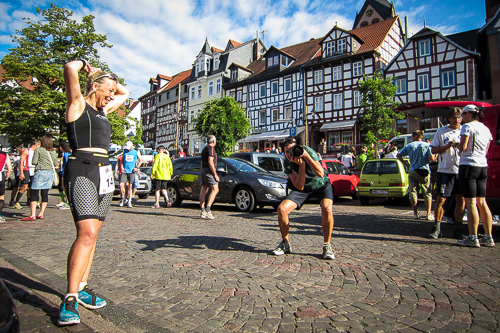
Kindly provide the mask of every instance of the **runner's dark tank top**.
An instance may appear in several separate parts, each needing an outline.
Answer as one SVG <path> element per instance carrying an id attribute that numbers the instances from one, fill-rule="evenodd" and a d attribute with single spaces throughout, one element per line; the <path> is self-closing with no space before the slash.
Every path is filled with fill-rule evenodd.
<path id="1" fill-rule="evenodd" d="M 86 106 L 81 116 L 76 120 L 66 124 L 69 144 L 72 150 L 75 150 L 81 148 L 91 148 L 89 147 L 102 148 L 108 150 L 111 142 L 111 125 L 105 114 L 102 110 L 97 111 L 88 104 L 86 102 Z"/>

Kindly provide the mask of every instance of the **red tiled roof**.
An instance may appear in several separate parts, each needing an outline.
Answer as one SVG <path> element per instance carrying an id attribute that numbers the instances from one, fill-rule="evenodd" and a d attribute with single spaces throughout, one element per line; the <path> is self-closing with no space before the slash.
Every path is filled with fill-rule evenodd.
<path id="1" fill-rule="evenodd" d="M 170 80 L 173 78 L 165 75 L 159 74 L 158 74 L 158 77 L 162 79 Z"/>
<path id="2" fill-rule="evenodd" d="M 32 80 L 28 80 L 24 81 L 17 81 L 18 85 L 19 84 L 26 89 L 31 90 L 35 89 L 34 88 L 30 82 Z M 4 81 L 4 75 L 6 72 L 2 65 L 0 63 L 0 83 Z M 31 75 L 30 78 L 32 78 Z"/>
<path id="3" fill-rule="evenodd" d="M 213 53 L 214 52 L 223 53 L 224 51 L 220 49 L 213 47 L 212 48 Z"/>
<path id="4" fill-rule="evenodd" d="M 177 87 L 180 84 L 184 83 L 188 80 L 191 75 L 192 69 L 191 69 L 184 71 L 177 74 L 172 77 L 172 81 L 171 81 L 163 87 L 158 91 L 161 92 L 166 91 Z"/>
<path id="5" fill-rule="evenodd" d="M 358 37 L 363 43 L 359 49 L 356 53 L 363 53 L 368 51 L 375 50 L 381 46 L 387 35 L 390 31 L 393 25 L 399 18 L 399 16 L 395 16 L 380 22 L 356 29 L 351 30 L 350 33 Z"/>
<path id="6" fill-rule="evenodd" d="M 150 78 L 150 83 L 152 81 L 153 82 L 157 82 L 155 83 L 159 82 L 154 78 Z"/>
<path id="7" fill-rule="evenodd" d="M 235 49 L 236 47 L 241 45 L 242 44 L 233 40 L 229 39 L 229 41 Z"/>

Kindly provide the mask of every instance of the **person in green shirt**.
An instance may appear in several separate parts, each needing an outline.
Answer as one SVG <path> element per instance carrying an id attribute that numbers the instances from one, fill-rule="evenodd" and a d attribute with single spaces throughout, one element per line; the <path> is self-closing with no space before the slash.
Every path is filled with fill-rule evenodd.
<path id="1" fill-rule="evenodd" d="M 330 243 L 334 221 L 332 208 L 333 202 L 333 190 L 327 172 L 321 165 L 321 158 L 309 147 L 302 145 L 302 139 L 298 136 L 287 138 L 284 143 L 284 151 L 286 159 L 290 162 L 285 168 L 285 172 L 288 176 L 288 189 L 291 190 L 287 196 L 282 202 L 278 208 L 278 221 L 282 239 L 277 248 L 272 251 L 273 254 L 278 256 L 293 252 L 289 241 L 289 214 L 295 209 L 300 209 L 305 202 L 311 197 L 319 199 L 322 215 L 322 227 L 324 240 L 323 247 L 323 259 L 335 259 L 335 255 Z"/>
<path id="2" fill-rule="evenodd" d="M 160 208 L 159 204 L 160 192 L 164 196 L 167 207 L 171 207 L 171 203 L 169 201 L 167 190 L 167 183 L 171 178 L 173 171 L 172 163 L 170 158 L 165 152 L 165 148 L 162 144 L 158 148 L 158 154 L 155 155 L 152 168 L 151 175 L 153 179 L 153 187 L 155 191 L 155 203 L 151 208 Z"/>
<path id="3" fill-rule="evenodd" d="M 366 162 L 368 158 L 367 153 L 367 148 L 366 146 L 362 146 L 361 148 L 361 152 L 357 157 L 357 165 L 360 170 L 362 170 L 364 165 Z"/>

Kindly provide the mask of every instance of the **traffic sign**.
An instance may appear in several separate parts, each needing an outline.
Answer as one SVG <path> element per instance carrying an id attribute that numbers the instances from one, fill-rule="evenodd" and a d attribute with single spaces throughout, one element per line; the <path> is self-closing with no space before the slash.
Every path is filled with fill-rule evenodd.
<path id="1" fill-rule="evenodd" d="M 297 129 L 294 125 L 294 127 L 291 127 L 290 130 L 290 136 L 296 136 L 297 134 Z"/>

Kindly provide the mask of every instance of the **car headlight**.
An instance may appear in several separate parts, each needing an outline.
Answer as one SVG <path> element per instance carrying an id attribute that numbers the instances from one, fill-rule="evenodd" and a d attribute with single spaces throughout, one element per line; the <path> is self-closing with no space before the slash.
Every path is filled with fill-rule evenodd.
<path id="1" fill-rule="evenodd" d="M 264 186 L 271 188 L 278 188 L 283 189 L 286 187 L 281 183 L 272 181 L 264 179 L 258 179 L 259 182 Z"/>

